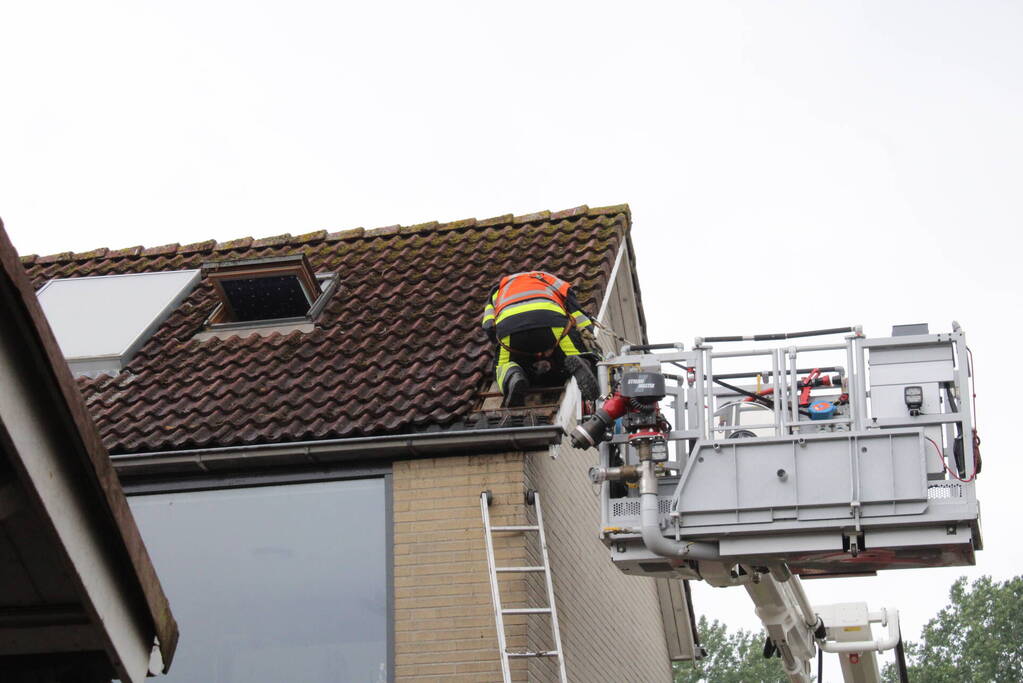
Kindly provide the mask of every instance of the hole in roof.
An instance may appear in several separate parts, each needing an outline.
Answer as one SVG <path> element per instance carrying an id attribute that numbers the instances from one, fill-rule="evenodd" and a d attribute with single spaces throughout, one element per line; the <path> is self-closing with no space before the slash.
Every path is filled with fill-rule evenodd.
<path id="1" fill-rule="evenodd" d="M 205 263 L 202 268 L 213 285 L 219 303 L 208 319 L 206 327 L 212 330 L 254 327 L 311 321 L 322 308 L 336 283 L 336 276 L 331 273 L 314 274 L 305 254 L 286 256 Z"/>
<path id="2" fill-rule="evenodd" d="M 221 283 L 225 299 L 229 304 L 233 320 L 240 322 L 305 316 L 312 304 L 309 293 L 305 290 L 297 277 L 292 275 L 275 275 L 266 277 L 250 277 L 226 280 Z"/>

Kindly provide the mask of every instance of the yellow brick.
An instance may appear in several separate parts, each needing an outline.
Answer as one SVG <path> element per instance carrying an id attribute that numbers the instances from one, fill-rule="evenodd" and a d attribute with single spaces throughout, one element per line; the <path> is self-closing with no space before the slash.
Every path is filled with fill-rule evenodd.
<path id="1" fill-rule="evenodd" d="M 500 663 L 496 661 L 475 661 L 456 664 L 455 669 L 456 673 L 491 673 L 500 676 Z"/>
<path id="2" fill-rule="evenodd" d="M 520 453 L 430 458 L 393 463 L 395 649 L 397 679 L 417 681 L 497 681 L 500 675 L 479 497 L 484 488 L 493 491 L 495 499 L 489 510 L 494 525 L 532 523 L 534 511 L 522 503 L 526 487 L 538 488 L 543 502 L 556 592 L 569 673 L 572 681 L 671 681 L 653 582 L 625 576 L 611 565 L 606 548 L 594 537 L 600 514 L 585 472 L 592 461 L 589 455 L 564 449 L 565 456 L 554 462 L 543 453 L 524 456 Z M 546 605 L 546 594 L 541 575 L 500 575 L 501 595 L 505 607 Z M 551 642 L 545 615 L 508 617 L 506 629 L 510 648 L 549 647 Z M 535 534 L 496 534 L 494 540 L 495 554 L 500 565 L 539 564 Z M 514 680 L 552 680 L 552 663 L 513 660 Z M 605 648 L 607 642 L 636 655 L 626 662 Z"/>

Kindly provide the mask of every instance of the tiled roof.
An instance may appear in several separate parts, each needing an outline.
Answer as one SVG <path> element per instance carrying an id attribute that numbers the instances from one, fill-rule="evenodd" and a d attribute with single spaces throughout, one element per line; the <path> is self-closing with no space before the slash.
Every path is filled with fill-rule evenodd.
<path id="1" fill-rule="evenodd" d="M 480 392 L 488 388 L 492 374 L 492 350 L 478 323 L 488 291 L 504 273 L 536 268 L 555 272 L 573 283 L 584 309 L 597 313 L 619 246 L 631 226 L 627 205 L 474 220 L 350 230 L 190 244 L 22 257 L 22 262 L 37 289 L 50 279 L 195 268 L 208 261 L 305 253 L 315 270 L 340 273 L 340 287 L 316 321 L 314 331 L 198 341 L 196 335 L 217 301 L 211 285 L 204 279 L 118 375 L 78 380 L 105 444 L 112 454 L 393 434 L 479 424 Z"/>

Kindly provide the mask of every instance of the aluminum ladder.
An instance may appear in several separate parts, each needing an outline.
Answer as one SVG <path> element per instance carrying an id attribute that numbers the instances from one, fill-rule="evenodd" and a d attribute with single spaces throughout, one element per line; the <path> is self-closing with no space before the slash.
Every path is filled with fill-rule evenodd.
<path id="1" fill-rule="evenodd" d="M 548 551 L 544 529 L 539 494 L 531 490 L 526 493 L 526 503 L 534 505 L 536 512 L 536 525 L 491 526 L 489 508 L 493 500 L 492 493 L 488 490 L 481 493 L 480 500 L 484 528 L 493 607 L 501 659 L 501 664 L 504 683 L 512 683 L 510 664 L 510 658 L 553 657 L 558 661 L 560 683 L 567 683 L 567 679 L 554 596 Z M 508 650 L 504 625 L 504 615 L 549 614 L 554 643 L 554 650 L 513 652 Z M 503 608 L 501 601 L 498 573 L 540 573 L 544 573 L 548 605 L 543 607 Z M 493 534 L 501 532 L 537 532 L 542 561 L 541 566 L 519 566 L 497 567 L 493 546 Z"/>

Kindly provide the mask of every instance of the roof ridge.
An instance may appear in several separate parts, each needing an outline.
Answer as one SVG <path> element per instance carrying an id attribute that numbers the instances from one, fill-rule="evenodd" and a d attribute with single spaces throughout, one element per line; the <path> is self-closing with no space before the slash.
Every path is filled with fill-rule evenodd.
<path id="1" fill-rule="evenodd" d="M 333 242 L 391 236 L 397 234 L 414 234 L 432 232 L 444 232 L 472 228 L 481 228 L 558 221 L 585 216 L 589 217 L 626 214 L 631 225 L 631 210 L 627 203 L 599 207 L 579 206 L 554 212 L 547 210 L 521 215 L 505 214 L 479 220 L 473 217 L 447 222 L 432 221 L 406 226 L 396 224 L 367 230 L 361 227 L 331 232 L 323 229 L 299 235 L 287 233 L 256 239 L 250 236 L 219 242 L 213 239 L 184 245 L 177 243 L 147 248 L 140 245 L 116 250 L 102 247 L 85 252 L 63 252 L 41 256 L 34 254 L 19 257 L 24 265 L 121 258 L 163 256 L 201 252 L 222 252 L 241 248 L 288 245 L 292 244 L 299 245 L 317 241 Z"/>

